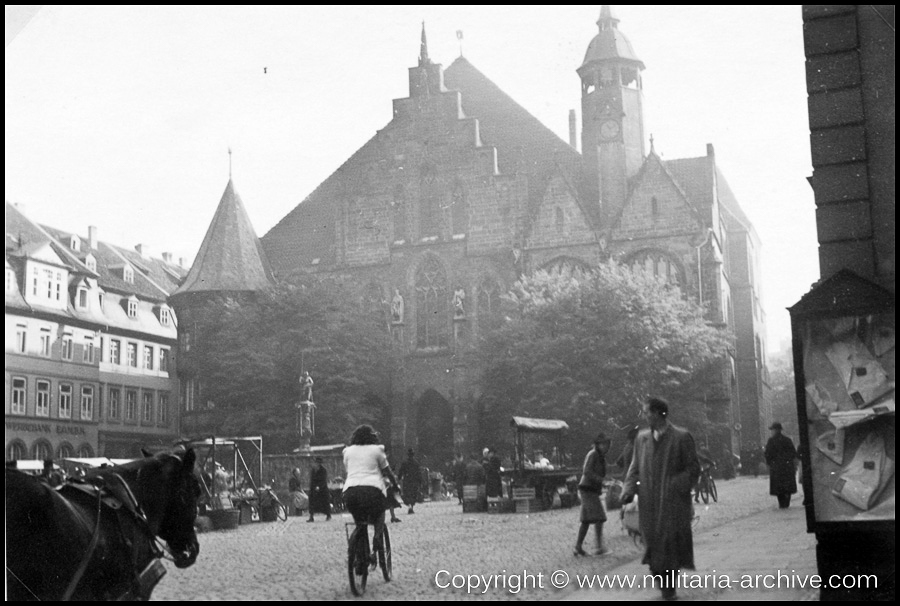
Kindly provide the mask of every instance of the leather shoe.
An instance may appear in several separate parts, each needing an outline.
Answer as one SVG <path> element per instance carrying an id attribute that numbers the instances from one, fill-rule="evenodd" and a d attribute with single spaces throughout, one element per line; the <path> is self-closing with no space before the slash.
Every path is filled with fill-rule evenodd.
<path id="1" fill-rule="evenodd" d="M 573 555 L 578 556 L 587 556 L 588 554 L 580 547 L 575 547 Z"/>

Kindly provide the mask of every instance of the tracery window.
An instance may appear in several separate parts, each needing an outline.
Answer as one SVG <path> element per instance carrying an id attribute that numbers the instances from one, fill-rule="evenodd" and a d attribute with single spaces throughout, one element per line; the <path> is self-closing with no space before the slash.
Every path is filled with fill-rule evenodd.
<path id="1" fill-rule="evenodd" d="M 490 278 L 485 278 L 479 286 L 477 296 L 477 309 L 478 327 L 482 334 L 496 326 L 500 317 L 499 313 L 500 309 L 500 288 L 496 281 Z"/>
<path id="2" fill-rule="evenodd" d="M 450 323 L 450 294 L 448 289 L 446 272 L 440 262 L 433 257 L 429 257 L 423 262 L 416 275 L 416 298 L 417 302 L 416 315 L 416 341 L 419 348 L 447 347 L 449 343 Z"/>
<path id="3" fill-rule="evenodd" d="M 656 276 L 661 279 L 666 283 L 675 286 L 680 286 L 684 281 L 682 271 L 679 265 L 667 254 L 658 250 L 643 250 L 630 257 L 628 264 L 634 271 L 643 271 L 651 275 Z"/>

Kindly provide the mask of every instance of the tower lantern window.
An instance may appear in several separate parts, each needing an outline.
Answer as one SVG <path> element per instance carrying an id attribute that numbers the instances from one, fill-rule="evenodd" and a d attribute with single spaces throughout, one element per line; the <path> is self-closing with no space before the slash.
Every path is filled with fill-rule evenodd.
<path id="1" fill-rule="evenodd" d="M 616 72 L 613 68 L 605 67 L 600 70 L 600 84 L 601 88 L 611 87 L 615 84 Z"/>

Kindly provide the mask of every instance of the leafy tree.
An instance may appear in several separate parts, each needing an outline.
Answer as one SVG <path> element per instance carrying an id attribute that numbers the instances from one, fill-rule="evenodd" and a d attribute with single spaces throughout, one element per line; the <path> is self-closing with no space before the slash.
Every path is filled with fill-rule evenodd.
<path id="1" fill-rule="evenodd" d="M 650 394 L 668 398 L 675 406 L 673 418 L 695 431 L 711 429 L 704 396 L 706 382 L 720 371 L 727 342 L 723 332 L 704 321 L 702 308 L 682 296 L 680 291 L 648 275 L 610 262 L 588 272 L 567 268 L 550 272 L 540 271 L 521 279 L 504 298 L 507 317 L 502 326 L 487 335 L 477 349 L 484 372 L 480 383 L 482 394 L 482 442 L 509 443 L 508 421 L 514 415 L 564 419 L 571 427 L 569 448 L 588 447 L 599 428 L 616 437 L 615 428 L 635 424 L 640 403 Z"/>
<path id="2" fill-rule="evenodd" d="M 202 399 L 214 406 L 218 432 L 227 435 L 262 434 L 266 440 L 267 450 L 288 451 L 298 446 L 298 415 L 295 405 L 299 398 L 299 376 L 304 369 L 314 378 L 313 397 L 317 407 L 315 443 L 343 442 L 356 424 L 365 422 L 386 428 L 389 423 L 389 412 L 384 402 L 390 402 L 391 380 L 396 362 L 391 346 L 384 306 L 371 309 L 346 304 L 354 299 L 351 288 L 334 278 L 310 277 L 299 285 L 281 284 L 251 296 L 220 298 L 209 301 L 196 332 L 202 336 L 197 345 L 198 376 L 202 377 Z"/>

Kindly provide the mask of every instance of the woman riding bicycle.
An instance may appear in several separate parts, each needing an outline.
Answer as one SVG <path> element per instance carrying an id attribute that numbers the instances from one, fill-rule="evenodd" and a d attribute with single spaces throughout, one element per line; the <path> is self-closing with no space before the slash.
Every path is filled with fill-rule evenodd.
<path id="1" fill-rule="evenodd" d="M 378 435 L 372 427 L 364 424 L 356 428 L 351 436 L 350 445 L 343 450 L 343 459 L 347 477 L 344 483 L 343 498 L 347 510 L 351 513 L 356 524 L 375 523 L 374 553 L 382 547 L 382 539 L 385 522 L 385 508 L 387 489 L 384 478 L 389 478 L 395 486 L 398 484 L 386 458 L 384 446 L 380 444 Z"/>

